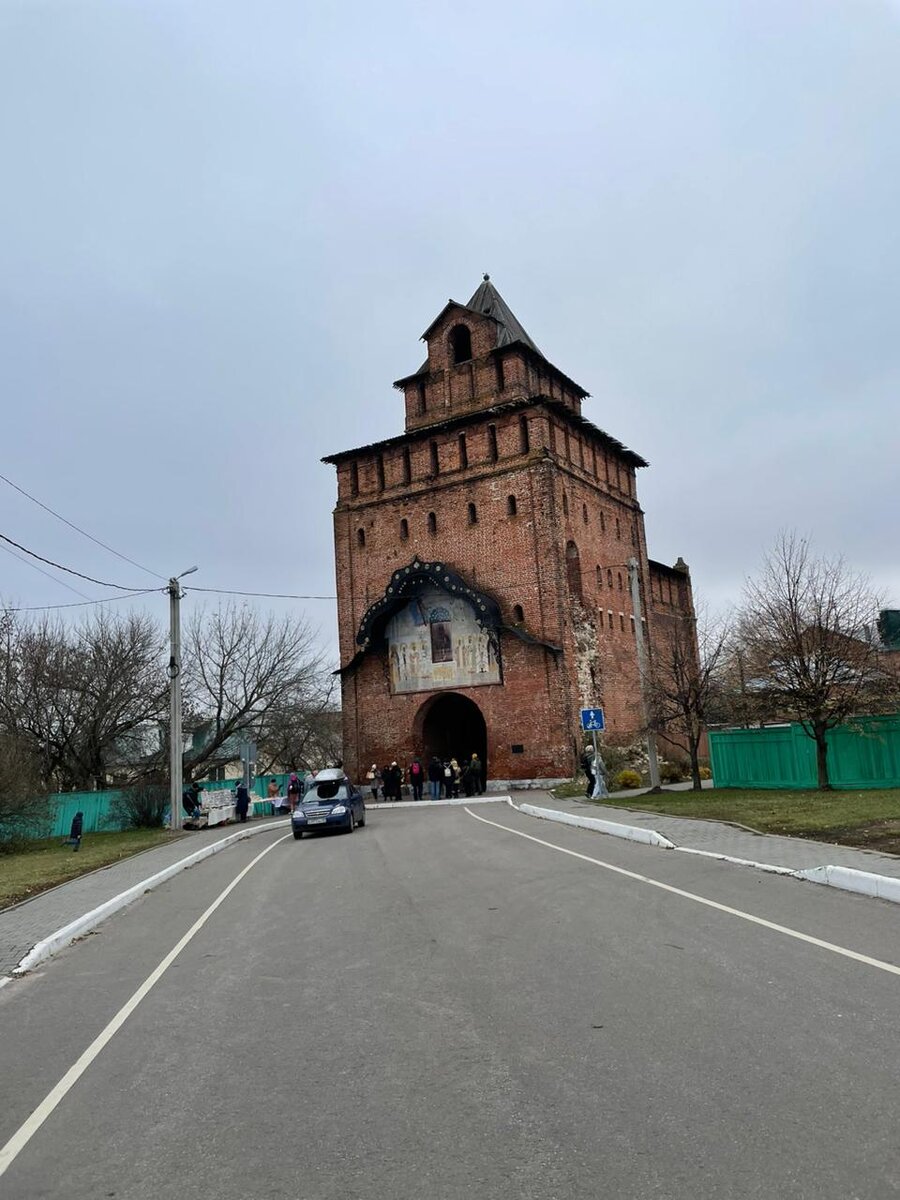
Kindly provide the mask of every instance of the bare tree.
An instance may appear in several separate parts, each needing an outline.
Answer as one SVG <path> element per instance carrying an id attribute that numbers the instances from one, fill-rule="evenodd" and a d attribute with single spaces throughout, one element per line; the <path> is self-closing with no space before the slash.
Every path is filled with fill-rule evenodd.
<path id="1" fill-rule="evenodd" d="M 119 758 L 124 743 L 164 712 L 167 685 L 161 654 L 163 642 L 161 631 L 152 618 L 143 614 L 116 615 L 100 610 L 74 627 L 46 617 L 34 621 L 14 620 L 6 622 L 0 654 L 0 728 L 30 752 L 41 764 L 45 784 L 69 788 L 104 786 L 109 767 Z"/>
<path id="2" fill-rule="evenodd" d="M 323 672 L 311 683 L 307 694 L 300 701 L 278 702 L 270 710 L 260 739 L 258 769 L 260 774 L 267 774 L 276 768 L 291 771 L 305 771 L 317 769 L 341 757 L 341 730 L 340 711 L 334 707 L 333 700 L 336 683 L 334 674 Z"/>
<path id="3" fill-rule="evenodd" d="M 730 632 L 726 619 L 713 619 L 702 607 L 699 616 L 672 616 L 655 631 L 652 661 L 648 684 L 649 708 L 652 722 L 657 731 L 674 740 L 683 737 L 688 751 L 693 789 L 701 789 L 699 746 L 718 695 L 720 676 Z"/>
<path id="4" fill-rule="evenodd" d="M 747 583 L 738 632 L 746 687 L 756 698 L 758 708 L 771 717 L 792 717 L 816 743 L 818 786 L 829 789 L 827 731 L 862 713 L 883 711 L 897 703 L 899 678 L 889 669 L 874 632 L 877 612 L 882 603 L 865 577 L 852 571 L 841 558 L 815 558 L 806 539 L 794 533 L 783 533 L 766 559 L 759 578 Z"/>
<path id="5" fill-rule="evenodd" d="M 35 832 L 49 834 L 53 816 L 48 799 L 41 786 L 40 765 L 29 745 L 4 732 L 0 732 L 0 849 L 14 847 L 22 837 L 31 835 Z"/>
<path id="6" fill-rule="evenodd" d="M 240 736 L 250 738 L 263 746 L 281 725 L 283 738 L 285 712 L 314 712 L 326 688 L 324 657 L 316 645 L 316 636 L 305 621 L 287 616 L 261 615 L 249 607 L 230 604 L 213 610 L 198 609 L 188 624 L 183 662 L 185 696 L 196 720 L 205 722 L 209 735 L 187 752 L 185 759 L 185 778 L 200 774 L 204 766 L 219 757 L 226 742 Z"/>

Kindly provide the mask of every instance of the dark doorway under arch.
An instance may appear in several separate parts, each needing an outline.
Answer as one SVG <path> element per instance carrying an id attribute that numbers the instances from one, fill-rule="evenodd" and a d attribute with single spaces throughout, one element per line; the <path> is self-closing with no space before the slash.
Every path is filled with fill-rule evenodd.
<path id="1" fill-rule="evenodd" d="M 461 763 L 476 752 L 487 770 L 487 735 L 485 719 L 476 703 L 459 693 L 448 692 L 428 701 L 420 711 L 420 723 L 422 752 L 426 760 L 435 754 L 442 760 L 454 757 Z"/>

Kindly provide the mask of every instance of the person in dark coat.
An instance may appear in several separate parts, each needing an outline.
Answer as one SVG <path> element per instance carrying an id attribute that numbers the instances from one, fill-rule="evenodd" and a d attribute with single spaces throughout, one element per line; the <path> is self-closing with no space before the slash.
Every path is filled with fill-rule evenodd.
<path id="1" fill-rule="evenodd" d="M 250 799 L 248 789 L 242 781 L 237 785 L 236 792 L 236 815 L 241 823 L 247 822 Z"/>
<path id="2" fill-rule="evenodd" d="M 425 776 L 425 771 L 418 754 L 412 759 L 407 772 L 412 791 L 412 799 L 415 801 L 421 801 Z"/>
<path id="3" fill-rule="evenodd" d="M 430 797 L 432 801 L 439 799 L 441 791 L 441 786 L 443 779 L 443 764 L 437 756 L 432 756 L 429 762 L 427 772 L 428 776 Z"/>
<path id="4" fill-rule="evenodd" d="M 183 796 L 183 808 L 192 818 L 199 809 L 201 805 L 200 797 L 202 790 L 198 782 L 194 781 L 189 788 L 184 791 Z"/>
<path id="5" fill-rule="evenodd" d="M 483 794 L 485 787 L 485 776 L 484 767 L 477 753 L 473 753 L 470 762 L 470 772 L 473 786 L 477 795 Z"/>
<path id="6" fill-rule="evenodd" d="M 82 811 L 78 811 L 73 818 L 70 829 L 70 835 L 65 844 L 72 844 L 74 852 L 80 850 L 83 830 L 83 823 L 84 815 Z"/>

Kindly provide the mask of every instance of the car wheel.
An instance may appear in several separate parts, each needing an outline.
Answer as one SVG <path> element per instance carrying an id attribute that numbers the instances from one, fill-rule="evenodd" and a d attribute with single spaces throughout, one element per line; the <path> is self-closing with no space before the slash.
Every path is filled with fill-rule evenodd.
<path id="1" fill-rule="evenodd" d="M 303 831 L 293 830 L 293 836 L 295 840 L 301 840 L 303 836 Z"/>
<path id="2" fill-rule="evenodd" d="M 349 821 L 347 830 L 348 834 L 353 832 L 356 824 L 354 815 L 352 809 L 351 809 L 349 813 Z"/>

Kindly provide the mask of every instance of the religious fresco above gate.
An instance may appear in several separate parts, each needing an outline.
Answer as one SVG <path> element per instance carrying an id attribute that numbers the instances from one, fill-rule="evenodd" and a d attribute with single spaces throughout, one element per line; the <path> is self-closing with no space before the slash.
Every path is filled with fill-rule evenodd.
<path id="1" fill-rule="evenodd" d="M 441 589 L 431 588 L 423 590 L 390 618 L 386 628 L 392 692 L 399 693 L 500 683 L 500 663 L 494 638 L 479 626 L 470 603 Z"/>

